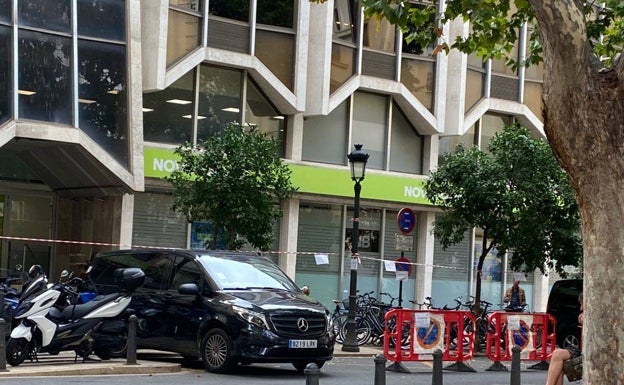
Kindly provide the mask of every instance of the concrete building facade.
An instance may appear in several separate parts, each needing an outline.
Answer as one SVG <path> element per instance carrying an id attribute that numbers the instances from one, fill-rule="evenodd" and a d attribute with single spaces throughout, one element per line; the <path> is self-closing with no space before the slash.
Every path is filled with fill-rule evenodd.
<path id="1" fill-rule="evenodd" d="M 96 0 L 56 0 L 34 1 L 0 0 L 0 47 L 9 54 L 0 59 L 0 266 L 9 275 L 34 263 L 42 264 L 53 276 L 63 269 L 83 265 L 97 251 L 130 246 L 200 247 L 211 224 L 191 222 L 171 210 L 171 187 L 161 179 L 177 167 L 173 150 L 182 143 L 201 141 L 232 121 L 256 126 L 282 143 L 281 156 L 292 170 L 292 179 L 300 191 L 283 205 L 283 219 L 275 225 L 276 240 L 271 255 L 297 283 L 312 285 L 312 294 L 329 307 L 332 299 L 346 297 L 350 271 L 353 206 L 353 188 L 346 156 L 359 142 L 370 155 L 362 187 L 359 235 L 358 289 L 397 296 L 399 284 L 389 262 L 403 255 L 413 263 L 411 275 L 402 285 L 404 301 L 421 302 L 430 295 L 440 307 L 461 295 L 466 300 L 474 291 L 474 257 L 480 234 L 477 229 L 454 247 L 443 251 L 430 232 L 438 210 L 424 198 L 423 183 L 442 155 L 461 143 L 483 147 L 506 122 L 518 121 L 538 137 L 543 135 L 540 111 L 542 68 L 511 70 L 501 63 L 454 52 L 432 56 L 432 48 L 413 45 L 390 23 L 366 18 L 356 1 L 330 0 L 321 5 L 302 0 Z M 514 273 L 506 270 L 506 256 L 493 253 L 486 264 L 483 298 L 498 304 Z M 537 273 L 523 282 L 532 310 L 544 310 L 549 281 Z M 416 214 L 416 228 L 407 235 L 398 230 L 397 213 L 407 207 Z M 442 26 L 446 40 L 468 32 L 468 24 L 457 22 Z M 519 29 L 518 59 L 523 57 L 529 29 Z"/>

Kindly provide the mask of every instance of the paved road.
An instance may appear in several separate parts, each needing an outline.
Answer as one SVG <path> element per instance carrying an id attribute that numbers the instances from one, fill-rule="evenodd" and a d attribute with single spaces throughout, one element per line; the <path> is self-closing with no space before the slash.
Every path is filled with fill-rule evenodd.
<path id="1" fill-rule="evenodd" d="M 74 385 L 94 385 L 105 384 L 134 385 L 146 383 L 153 385 L 306 385 L 306 376 L 296 372 L 290 364 L 272 364 L 241 366 L 233 373 L 225 375 L 218 375 L 205 372 L 198 361 L 193 364 L 183 364 L 182 372 L 169 374 L 137 375 L 121 375 L 113 376 L 103 375 L 93 376 L 13 378 L 4 380 L 20 385 Z M 374 385 L 374 362 L 372 357 L 337 357 L 323 367 L 319 380 L 319 385 Z M 485 371 L 492 363 L 484 358 L 476 358 L 471 364 L 477 373 L 469 373 L 444 371 L 444 385 L 508 385 L 510 381 L 510 372 Z M 431 384 L 432 371 L 430 363 L 406 363 L 405 365 L 412 373 L 386 372 L 386 385 L 420 385 Z M 522 378 L 522 385 L 542 385 L 545 381 L 546 372 L 527 369 L 523 363 Z M 162 358 L 172 362 L 182 362 L 180 358 L 171 356 Z"/>

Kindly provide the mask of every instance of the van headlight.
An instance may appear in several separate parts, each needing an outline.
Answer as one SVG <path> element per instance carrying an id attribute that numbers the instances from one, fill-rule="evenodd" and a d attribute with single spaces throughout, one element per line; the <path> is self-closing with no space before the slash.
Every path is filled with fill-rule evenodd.
<path id="1" fill-rule="evenodd" d="M 261 328 L 268 329 L 268 324 L 265 315 L 242 307 L 236 306 L 232 306 L 234 311 L 240 318 L 249 323 L 256 326 Z"/>

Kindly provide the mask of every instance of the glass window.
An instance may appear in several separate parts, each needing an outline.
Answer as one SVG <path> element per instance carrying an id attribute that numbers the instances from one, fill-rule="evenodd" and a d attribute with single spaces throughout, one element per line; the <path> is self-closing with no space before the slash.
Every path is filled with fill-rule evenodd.
<path id="1" fill-rule="evenodd" d="M 0 22 L 11 22 L 12 16 L 12 0 L 0 0 Z"/>
<path id="2" fill-rule="evenodd" d="M 85 37 L 85 36 L 120 41 L 125 41 L 125 1 L 121 0 L 78 0 L 77 5 L 77 15 L 78 35 Z"/>
<path id="3" fill-rule="evenodd" d="M 380 20 L 374 18 L 366 18 L 364 22 L 363 45 L 364 47 L 377 50 L 394 53 L 395 51 L 395 41 L 396 27 L 384 18 Z"/>
<path id="4" fill-rule="evenodd" d="M 347 137 L 349 117 L 348 100 L 341 104 L 326 116 L 312 116 L 304 118 L 303 127 L 303 140 L 302 159 L 308 161 L 312 161 L 342 165 L 346 163 L 347 145 Z"/>
<path id="5" fill-rule="evenodd" d="M 124 165 L 128 164 L 127 90 L 126 81 L 126 53 L 125 46 L 84 40 L 80 39 L 78 43 L 79 83 L 79 127 L 101 146 L 106 149 Z"/>
<path id="6" fill-rule="evenodd" d="M 451 153 L 454 153 L 457 147 L 461 143 L 467 149 L 468 149 L 476 145 L 475 128 L 474 124 L 466 133 L 462 135 L 446 136 L 440 137 L 439 141 L 438 160 L 438 164 L 442 164 L 444 155 Z"/>
<path id="7" fill-rule="evenodd" d="M 201 45 L 201 18 L 197 16 L 169 9 L 169 13 L 167 43 L 167 66 L 171 65 Z"/>
<path id="8" fill-rule="evenodd" d="M 202 1 L 198 0 L 169 0 L 169 2 L 170 6 L 174 6 L 198 12 L 201 12 L 202 8 Z"/>
<path id="9" fill-rule="evenodd" d="M 402 60 L 401 71 L 401 83 L 405 85 L 410 91 L 424 106 L 430 110 L 432 109 L 433 101 L 434 79 L 434 73 L 435 63 L 436 62 L 416 59 L 404 58 Z"/>
<path id="10" fill-rule="evenodd" d="M 481 139 L 480 148 L 483 151 L 488 151 L 488 147 L 492 139 L 496 133 L 502 131 L 503 127 L 512 123 L 513 121 L 512 117 L 491 114 L 487 114 L 482 116 L 481 121 L 481 126 L 480 135 Z"/>
<path id="11" fill-rule="evenodd" d="M 217 16 L 221 17 L 245 22 L 249 21 L 249 0 L 239 0 L 235 1 L 231 0 L 209 0 L 209 14 L 213 16 Z"/>
<path id="12" fill-rule="evenodd" d="M 288 28 L 293 28 L 294 4 L 294 0 L 257 0 L 256 22 L 259 24 L 263 24 Z"/>
<path id="13" fill-rule="evenodd" d="M 506 58 L 502 58 L 500 59 L 492 59 L 492 63 L 491 67 L 493 73 L 502 74 L 512 76 L 516 76 L 517 72 L 515 71 L 509 66 L 505 64 Z M 504 53 L 504 55 L 508 56 L 514 59 L 514 60 L 518 60 L 519 56 L 518 55 L 518 42 L 517 40 L 510 53 Z"/>
<path id="14" fill-rule="evenodd" d="M 197 137 L 198 141 L 204 140 L 213 135 L 222 131 L 228 123 L 235 122 L 241 123 L 241 95 L 242 75 L 240 71 L 202 65 L 200 69 L 199 98 L 198 132 Z"/>
<path id="15" fill-rule="evenodd" d="M 269 103 L 265 97 L 254 83 L 248 78 L 247 87 L 247 91 L 245 107 L 245 123 L 257 126 L 260 131 L 269 135 L 282 144 L 282 151 L 285 138 L 285 116 L 279 113 L 276 108 Z M 280 152 L 280 156 L 285 155 Z"/>
<path id="16" fill-rule="evenodd" d="M 384 169 L 385 161 L 387 112 L 388 98 L 384 96 L 361 92 L 354 93 L 354 106 L 352 130 L 352 144 L 363 144 L 363 148 L 370 156 L 367 164 L 367 168 L 378 169 Z"/>
<path id="17" fill-rule="evenodd" d="M 56 31 L 70 33 L 71 29 L 71 13 L 70 0 L 20 0 L 18 3 L 18 21 L 19 25 Z"/>
<path id="18" fill-rule="evenodd" d="M 422 165 L 423 139 L 405 117 L 400 109 L 393 103 L 392 110 L 391 141 L 390 154 L 390 171 L 396 171 L 417 174 L 422 174 Z"/>
<path id="19" fill-rule="evenodd" d="M 350 0 L 335 0 L 334 5 L 334 14 L 333 35 L 334 39 L 339 39 L 353 43 L 356 43 L 355 23 L 356 19 L 356 13 L 355 2 Z"/>
<path id="20" fill-rule="evenodd" d="M 183 284 L 191 283 L 195 283 L 199 288 L 202 281 L 202 273 L 198 265 L 194 261 L 184 258 L 176 264 L 175 268 L 175 272 L 170 289 L 177 290 Z"/>
<path id="21" fill-rule="evenodd" d="M 72 108 L 71 43 L 71 39 L 42 33 L 20 30 L 18 36 L 19 66 L 19 114 L 20 118 L 32 119 L 65 124 L 71 124 Z"/>
<path id="22" fill-rule="evenodd" d="M 543 92 L 542 87 L 542 83 L 536 82 L 525 81 L 524 86 L 524 102 L 530 109 L 539 119 L 543 121 L 542 110 L 542 96 Z"/>
<path id="23" fill-rule="evenodd" d="M 359 213 L 358 244 L 358 253 L 375 257 L 371 259 L 365 258 L 361 258 L 361 263 L 358 267 L 358 280 L 361 277 L 374 277 L 373 283 L 368 284 L 370 288 L 365 291 L 375 290 L 380 270 L 380 262 L 378 259 L 380 248 L 381 210 L 366 208 L 361 208 Z M 354 236 L 352 231 L 354 215 L 353 208 L 349 207 L 347 211 L 345 231 L 345 255 L 351 257 L 352 240 Z M 344 265 L 345 272 L 350 273 L 350 258 L 345 258 Z M 359 285 L 360 290 L 364 290 L 367 285 L 366 283 Z"/>
<path id="24" fill-rule="evenodd" d="M 143 288 L 152 289 L 168 289 L 172 270 L 172 261 L 169 255 L 165 254 L 155 254 L 147 261 L 148 265 L 142 268 L 145 274 L 145 280 L 142 286 Z"/>
<path id="25" fill-rule="evenodd" d="M 12 30 L 8 27 L 0 26 L 0 52 L 4 52 L 6 54 L 0 55 L 0 125 L 12 117 L 12 111 L 13 89 L 11 75 L 11 71 L 12 65 L 10 60 L 12 55 L 10 54 L 12 45 Z"/>
<path id="26" fill-rule="evenodd" d="M 355 70 L 355 48 L 334 43 L 332 46 L 331 67 L 330 82 L 330 93 L 333 93 L 353 75 Z"/>
<path id="27" fill-rule="evenodd" d="M 471 69 L 467 70 L 466 84 L 465 111 L 467 111 L 471 108 L 483 97 L 484 72 L 478 71 Z"/>
<path id="28" fill-rule="evenodd" d="M 260 60 L 272 73 L 276 75 L 281 82 L 287 87 L 292 90 L 294 81 L 295 36 L 292 34 L 282 33 L 257 29 L 256 34 L 256 55 Z"/>
<path id="29" fill-rule="evenodd" d="M 194 109 L 193 81 L 194 77 L 194 71 L 191 71 L 180 78 L 165 90 L 151 93 L 145 93 L 143 96 L 143 122 L 144 140 L 151 141 L 178 144 L 192 141 L 192 117 Z"/>

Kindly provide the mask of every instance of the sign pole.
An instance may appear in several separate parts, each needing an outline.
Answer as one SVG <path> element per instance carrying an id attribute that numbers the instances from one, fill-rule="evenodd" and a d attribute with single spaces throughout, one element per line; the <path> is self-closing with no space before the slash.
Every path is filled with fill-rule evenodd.
<path id="1" fill-rule="evenodd" d="M 402 308 L 402 300 L 403 284 L 403 280 L 400 280 L 399 282 L 399 286 L 398 303 L 398 307 L 401 308 Z M 401 257 L 404 257 L 404 253 L 405 252 L 401 251 Z"/>

